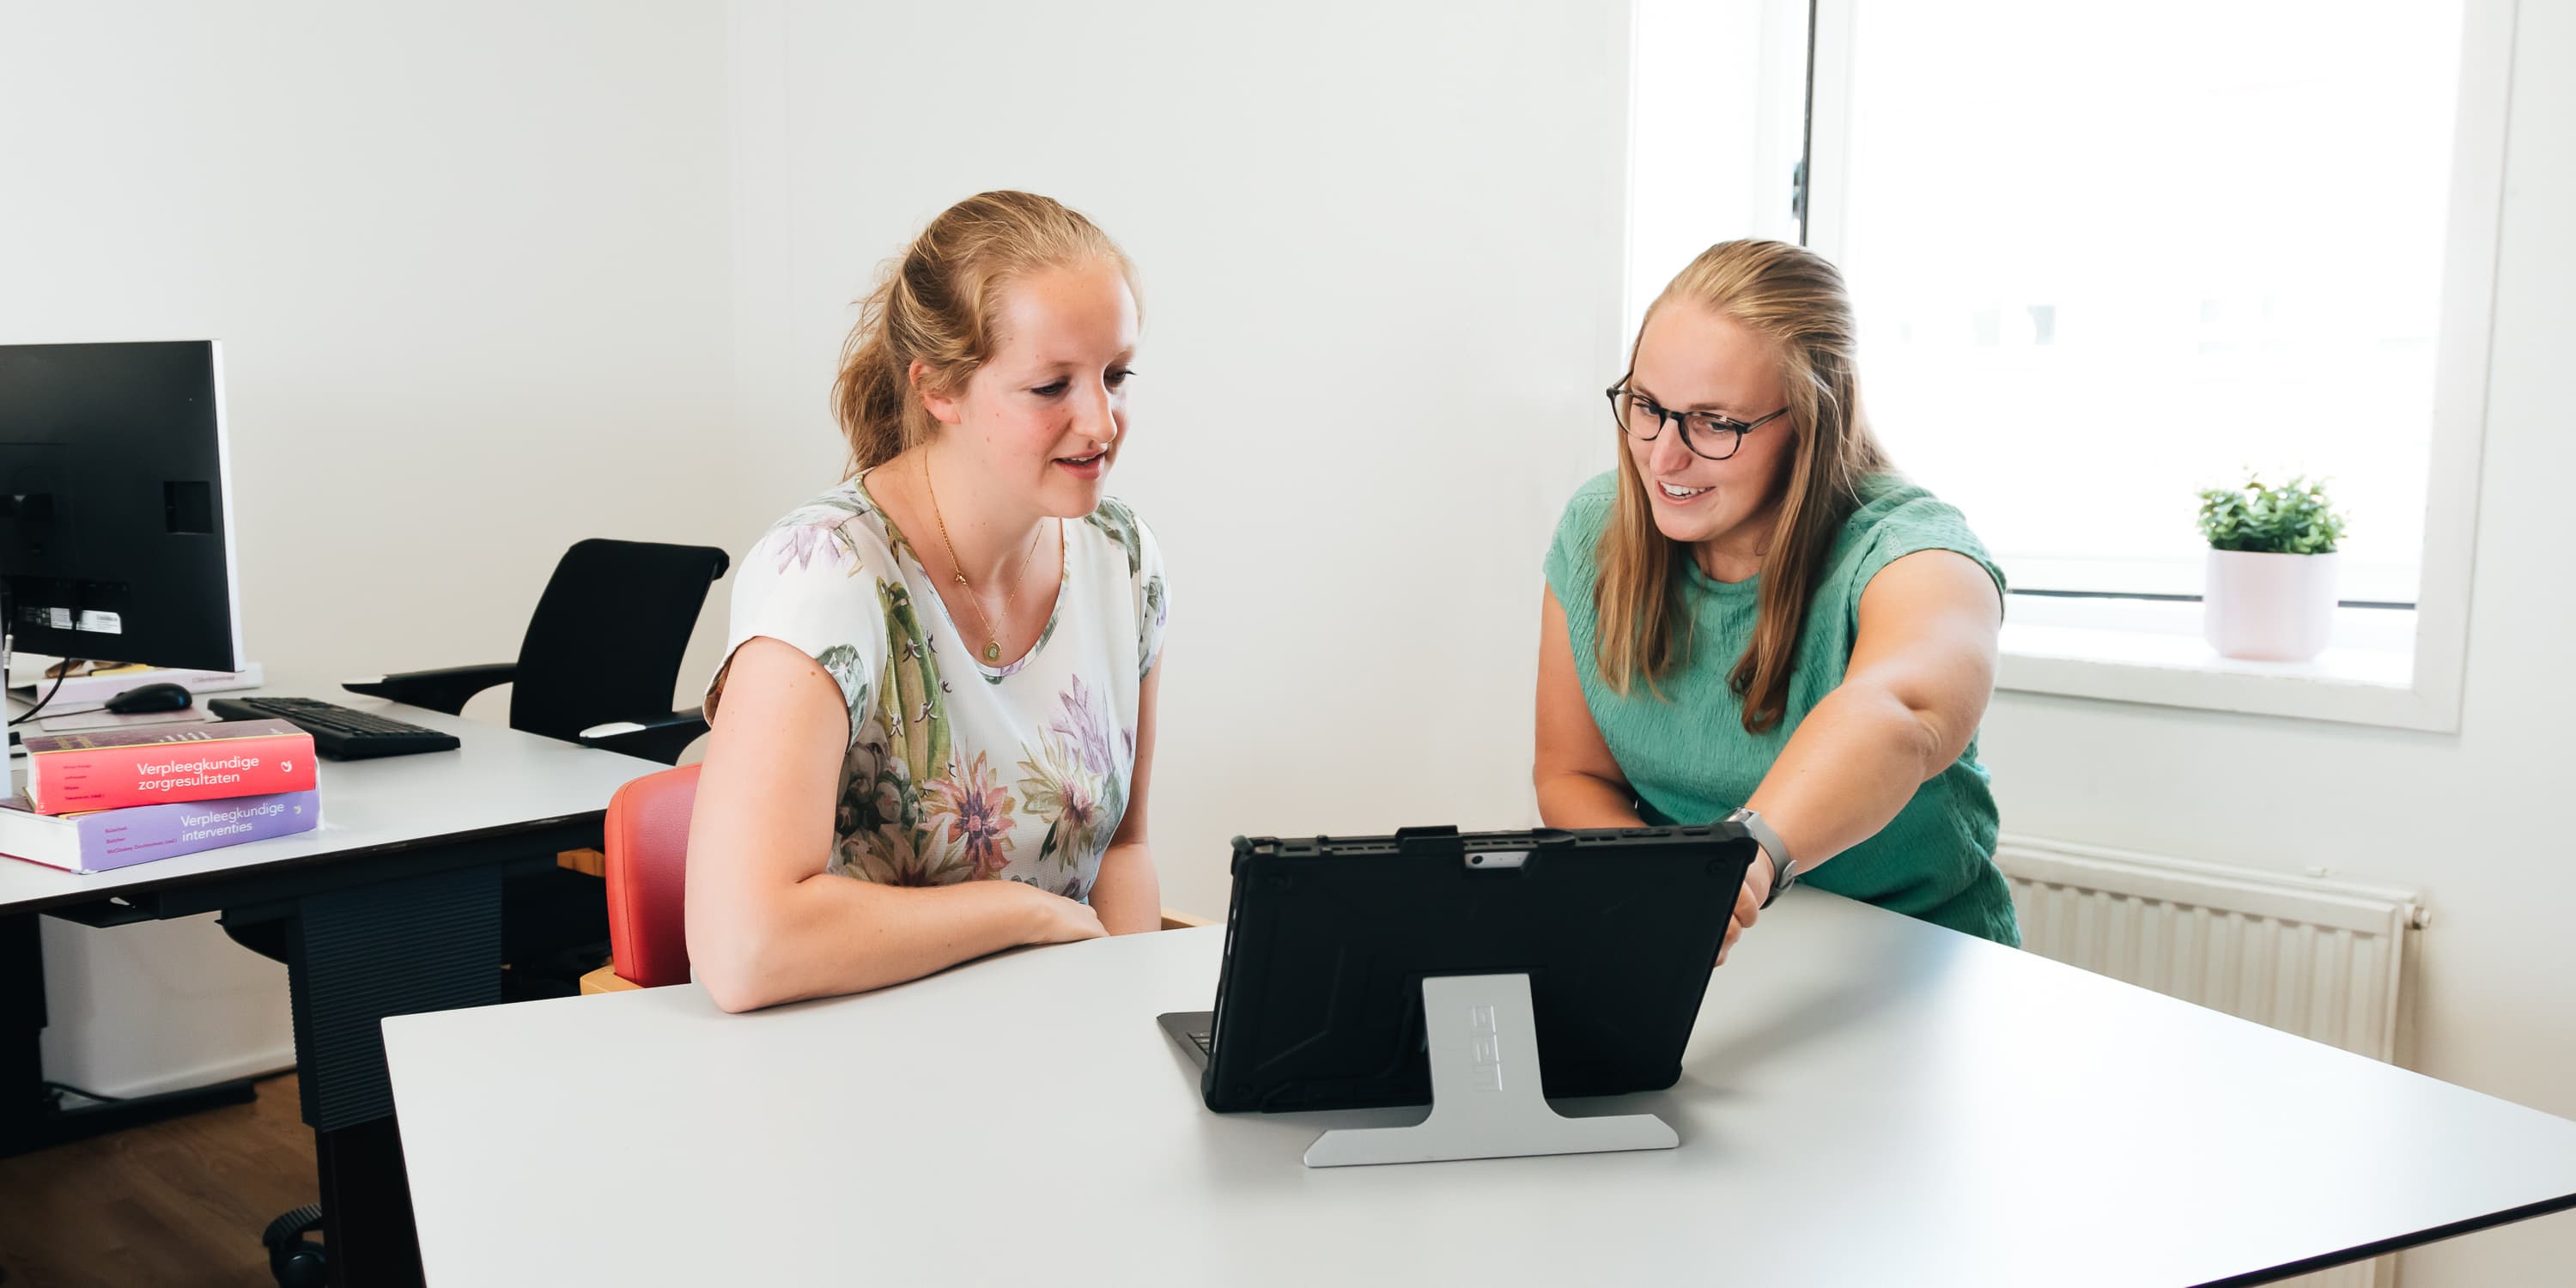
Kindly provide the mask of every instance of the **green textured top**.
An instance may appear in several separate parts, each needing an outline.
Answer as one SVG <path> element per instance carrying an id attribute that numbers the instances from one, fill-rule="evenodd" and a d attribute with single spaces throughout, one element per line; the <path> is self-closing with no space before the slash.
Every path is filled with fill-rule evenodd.
<path id="1" fill-rule="evenodd" d="M 1661 698 L 1640 682 L 1623 698 L 1604 683 L 1596 661 L 1597 544 L 1615 500 L 1616 474 L 1605 474 L 1584 485 L 1567 504 L 1545 562 L 1545 578 L 1565 612 L 1580 685 L 1590 714 L 1650 822 L 1693 823 L 1720 819 L 1749 799 L 1806 715 L 1843 680 L 1854 648 L 1861 594 L 1878 572 L 1903 555 L 1929 549 L 1953 550 L 1974 559 L 2003 587 L 2003 576 L 1957 510 L 1893 474 L 1871 478 L 1828 558 L 1800 638 L 1783 722 L 1768 734 L 1748 734 L 1728 676 L 1750 640 L 1758 613 L 1760 577 L 1723 584 L 1688 560 L 1682 608 L 1695 629 L 1693 650 L 1658 681 Z M 1800 878 L 1817 887 L 2007 945 L 2019 945 L 2018 928 L 2005 880 L 1993 862 L 1999 815 L 1973 737 L 1959 760 L 1925 783 L 1885 829 Z"/>

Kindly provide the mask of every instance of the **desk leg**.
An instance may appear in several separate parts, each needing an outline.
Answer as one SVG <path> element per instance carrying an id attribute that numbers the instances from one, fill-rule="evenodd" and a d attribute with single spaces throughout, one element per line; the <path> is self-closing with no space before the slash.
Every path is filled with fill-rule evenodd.
<path id="1" fill-rule="evenodd" d="M 40 1036 L 48 1021 L 40 932 L 36 914 L 0 915 L 0 1157 L 11 1156 L 222 1105 L 246 1103 L 256 1096 L 252 1079 L 238 1079 L 192 1088 L 65 1109 L 43 1079 Z"/>
<path id="2" fill-rule="evenodd" d="M 500 999 L 501 865 L 458 870 L 297 898 L 289 940 L 289 968 L 304 1120 L 315 1129 L 330 1279 L 333 1285 L 417 1285 L 423 1278 L 379 1023 L 384 1017 L 490 1004 Z"/>
<path id="3" fill-rule="evenodd" d="M 327 1264 L 333 1285 L 420 1285 L 425 1282 L 396 1119 L 387 1117 L 352 1126 L 315 1132 Z"/>
<path id="4" fill-rule="evenodd" d="M 41 1073 L 41 1032 L 48 1022 L 41 947 L 35 914 L 0 915 L 0 982 L 0 1039 L 0 1158 L 35 1148 L 37 1125 L 54 1109 L 54 1102 Z"/>

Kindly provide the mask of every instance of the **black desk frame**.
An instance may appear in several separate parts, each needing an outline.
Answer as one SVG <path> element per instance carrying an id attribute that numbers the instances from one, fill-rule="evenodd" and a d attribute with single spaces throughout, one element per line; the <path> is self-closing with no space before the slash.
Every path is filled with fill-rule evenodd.
<path id="1" fill-rule="evenodd" d="M 0 912 L 0 992 L 0 1156 L 217 1104 L 249 1099 L 247 1080 L 74 1110 L 58 1110 L 38 1068 L 38 1041 L 46 1019 L 36 918 L 41 913 L 99 928 L 222 911 L 235 922 L 287 920 L 293 1023 L 303 1120 L 313 1129 L 331 1284 L 402 1288 L 424 1282 L 380 1027 L 387 1016 L 491 1004 L 500 1000 L 501 892 L 505 877 L 552 867 L 559 851 L 600 845 L 604 812 L 591 813 L 120 887 L 96 896 L 31 901 Z"/>

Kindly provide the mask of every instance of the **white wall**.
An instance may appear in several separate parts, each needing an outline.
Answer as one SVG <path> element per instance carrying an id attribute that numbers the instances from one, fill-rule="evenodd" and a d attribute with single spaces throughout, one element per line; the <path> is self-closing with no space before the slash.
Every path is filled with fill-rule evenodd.
<path id="1" fill-rule="evenodd" d="M 2576 580 L 2566 556 L 2566 485 L 2576 474 L 2576 431 L 2564 376 L 2576 336 L 2576 245 L 2568 220 L 2576 192 L 2576 6 L 2522 4 L 2517 33 L 2466 688 L 2460 733 L 2446 736 L 2006 694 L 1988 719 L 1985 742 L 2007 828 L 2023 833 L 2290 870 L 2321 864 L 2349 877 L 2422 889 L 2435 912 L 2424 940 L 2415 1067 L 2431 1075 L 2564 1116 L 2576 1116 L 2576 832 L 2568 808 L 2576 693 L 2566 661 L 2576 630 Z M 2557 1215 L 2437 1245 L 2404 1257 L 2404 1282 L 2429 1288 L 2566 1283 L 2576 1260 L 2576 1215 Z"/>
<path id="2" fill-rule="evenodd" d="M 824 409 L 835 351 L 877 266 L 944 205 L 984 188 L 1024 186 L 1092 214 L 1139 262 L 1146 310 L 1131 445 L 1111 483 L 1159 531 L 1173 574 L 1173 621 L 1152 806 L 1156 854 L 1170 905 L 1221 913 L 1231 835 L 1383 829 L 1419 822 L 1512 825 L 1533 819 L 1527 782 L 1541 555 L 1561 503 L 1584 471 L 1606 468 L 1612 436 L 1598 392 L 1618 376 L 1625 7 L 1611 4 L 1393 5 L 1339 0 L 1280 9 L 1198 4 L 921 6 L 760 3 L 736 5 L 733 40 L 743 437 L 763 520 L 836 481 L 842 451 Z"/>
<path id="3" fill-rule="evenodd" d="M 1594 392 L 1616 375 L 1626 24 L 1618 6 L 1311 6 L 1290 17 L 1176 3 L 1135 7 L 1116 22 L 1035 2 L 989 10 L 752 3 L 348 8 L 0 7 L 0 343 L 209 335 L 226 339 L 248 647 L 276 673 L 317 676 L 508 657 L 555 553 L 591 533 L 747 546 L 771 517 L 837 478 L 841 449 L 824 412 L 834 352 L 876 264 L 943 204 L 984 187 L 1028 186 L 1093 212 L 1141 261 L 1149 310 L 1134 448 L 1113 484 L 1154 522 L 1171 553 L 1177 613 L 1155 816 L 1170 903 L 1221 910 L 1226 838 L 1241 832 L 1381 829 L 1418 821 L 1523 822 L 1538 556 L 1564 494 L 1608 459 Z M 94 935 L 48 925 L 54 1075 L 124 1092 L 284 1056 L 279 974 L 193 921 Z M 241 1047 L 141 1040 L 171 978 L 227 981 L 188 1005 Z M 726 594 L 718 587 L 683 686 L 711 665 Z M 972 60 L 943 57 L 963 23 L 980 32 Z"/>
<path id="4" fill-rule="evenodd" d="M 724 491 L 729 344 L 723 13 L 702 3 L 76 5 L 0 2 L 0 343 L 207 337 L 224 339 L 246 647 L 277 676 L 330 679 L 372 671 L 509 659 L 555 557 L 591 534 L 739 546 L 701 493 Z M 49 921 L 45 933 L 55 1019 L 45 1046 L 51 1075 L 116 1093 L 289 1060 L 283 970 L 238 950 L 202 919 L 89 934 Z M 711 658 L 722 614 L 709 614 L 691 675 Z M 502 719 L 498 697 L 471 712 Z"/>

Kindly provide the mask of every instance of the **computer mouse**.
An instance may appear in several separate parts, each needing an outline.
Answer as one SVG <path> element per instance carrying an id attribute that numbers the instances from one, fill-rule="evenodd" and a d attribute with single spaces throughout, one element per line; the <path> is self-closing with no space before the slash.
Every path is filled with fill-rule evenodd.
<path id="1" fill-rule="evenodd" d="M 110 714 L 142 714 L 175 711 L 189 708 L 193 703 L 193 695 L 187 688 L 175 683 L 154 683 L 127 690 L 108 699 L 103 707 Z"/>

